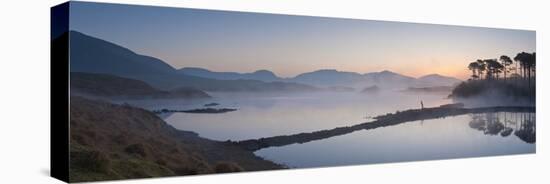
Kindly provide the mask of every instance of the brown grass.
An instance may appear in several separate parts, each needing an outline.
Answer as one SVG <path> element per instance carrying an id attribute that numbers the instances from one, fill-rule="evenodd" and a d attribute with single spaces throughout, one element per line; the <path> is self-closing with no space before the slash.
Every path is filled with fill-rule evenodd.
<path id="1" fill-rule="evenodd" d="M 81 97 L 71 97 L 70 164 L 70 182 L 122 179 L 182 175 L 189 175 L 228 172 L 236 172 L 246 170 L 278 169 L 283 167 L 255 156 L 252 152 L 246 151 L 237 146 L 231 144 L 200 138 L 196 134 L 185 131 L 176 130 L 149 111 L 125 105 L 114 105 L 109 103 L 89 100 Z"/>

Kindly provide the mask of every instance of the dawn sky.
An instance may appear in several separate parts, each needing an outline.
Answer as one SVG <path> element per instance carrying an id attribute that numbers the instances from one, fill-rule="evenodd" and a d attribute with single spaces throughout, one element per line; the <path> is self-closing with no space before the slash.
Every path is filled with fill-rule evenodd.
<path id="1" fill-rule="evenodd" d="M 322 69 L 333 69 L 362 73 L 385 70 L 389 70 L 415 77 L 435 73 L 466 79 L 470 73 L 466 68 L 467 63 L 476 59 L 496 58 L 503 54 L 512 57 L 520 51 L 535 52 L 535 32 L 516 30 L 435 25 L 359 20 L 233 12 L 176 8 L 168 8 L 72 2 L 70 16 L 70 29 L 74 30 L 121 45 L 140 54 L 152 56 L 161 59 L 176 68 L 189 67 L 201 67 L 216 71 L 252 72 L 261 69 L 270 70 L 283 77 L 292 77 L 301 73 Z"/>

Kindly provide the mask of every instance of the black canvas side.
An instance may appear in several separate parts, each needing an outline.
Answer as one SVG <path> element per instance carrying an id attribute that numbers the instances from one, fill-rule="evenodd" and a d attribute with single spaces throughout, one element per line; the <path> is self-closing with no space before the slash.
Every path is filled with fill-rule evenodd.
<path id="1" fill-rule="evenodd" d="M 69 1 L 51 8 L 51 62 L 51 72 L 50 76 L 51 86 L 50 92 L 51 92 L 50 106 L 51 110 L 50 131 L 51 146 L 50 149 L 51 159 L 50 163 L 51 171 L 51 176 L 65 182 L 69 182 L 69 31 Z"/>

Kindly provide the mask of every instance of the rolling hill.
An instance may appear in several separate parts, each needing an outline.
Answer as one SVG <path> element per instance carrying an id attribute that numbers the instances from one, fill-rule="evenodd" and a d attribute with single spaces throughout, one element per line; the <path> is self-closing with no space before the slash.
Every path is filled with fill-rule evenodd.
<path id="1" fill-rule="evenodd" d="M 71 96 L 70 111 L 70 174 L 69 178 L 70 182 L 76 182 L 123 179 L 186 175 L 247 171 L 281 169 L 282 166 L 255 156 L 252 152 L 245 150 L 229 142 L 214 141 L 199 137 L 196 133 L 175 129 L 151 112 L 146 110 L 125 105 L 117 105 L 75 96 Z"/>
<path id="2" fill-rule="evenodd" d="M 132 76 L 155 75 L 171 73 L 176 70 L 161 60 L 148 56 L 140 55 L 130 50 L 112 43 L 99 39 L 91 37 L 76 31 L 70 31 L 70 56 L 71 63 L 70 68 L 72 72 L 105 73 L 121 76 Z"/>
<path id="3" fill-rule="evenodd" d="M 142 81 L 106 74 L 85 73 L 77 72 L 71 72 L 70 81 L 71 94 L 78 94 L 88 96 L 111 98 L 141 98 L 139 99 L 148 98 L 208 98 L 210 97 L 206 92 L 191 88 L 184 88 L 176 90 L 168 91 L 159 90 Z"/>
<path id="4" fill-rule="evenodd" d="M 287 79 L 290 81 L 307 84 L 318 86 L 322 86 L 326 87 L 331 86 L 355 86 L 352 84 L 359 82 L 363 79 L 361 75 L 357 73 L 351 72 L 344 72 L 331 69 L 322 69 L 324 70 L 319 70 L 311 72 L 300 74 L 293 78 Z"/>

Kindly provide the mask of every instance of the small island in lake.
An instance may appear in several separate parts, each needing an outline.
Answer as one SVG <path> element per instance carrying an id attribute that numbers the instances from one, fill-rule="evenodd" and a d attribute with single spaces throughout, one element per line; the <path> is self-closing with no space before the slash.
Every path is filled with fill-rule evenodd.
<path id="1" fill-rule="evenodd" d="M 172 113 L 176 112 L 193 113 L 223 113 L 235 111 L 238 109 L 228 108 L 199 108 L 199 109 L 181 110 L 168 110 L 170 109 L 154 110 L 153 112 L 158 114 L 163 113 Z"/>
<path id="2" fill-rule="evenodd" d="M 182 111 L 180 112 L 191 113 L 223 113 L 235 111 L 238 109 L 226 108 L 202 108 L 200 109 L 195 109 Z"/>
<path id="3" fill-rule="evenodd" d="M 206 107 L 217 106 L 221 104 L 217 103 L 209 103 L 204 105 Z"/>

